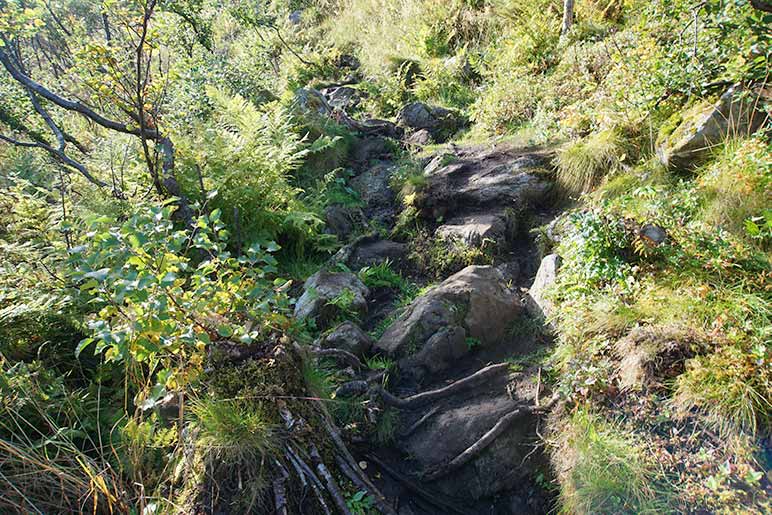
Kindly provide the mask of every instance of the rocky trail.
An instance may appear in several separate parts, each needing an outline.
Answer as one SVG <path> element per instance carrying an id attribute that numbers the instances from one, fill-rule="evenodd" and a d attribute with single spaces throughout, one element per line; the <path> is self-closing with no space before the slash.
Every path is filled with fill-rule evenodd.
<path id="1" fill-rule="evenodd" d="M 377 120 L 355 121 L 345 113 L 346 104 L 356 98 L 347 86 L 319 91 L 307 90 L 300 96 L 306 105 L 345 124 L 363 134 L 356 148 L 350 185 L 363 201 L 361 207 L 330 206 L 326 214 L 329 228 L 347 243 L 330 264 L 307 280 L 294 312 L 299 319 L 312 319 L 326 333 L 315 343 L 317 355 L 335 359 L 350 380 L 338 387 L 335 398 L 366 398 L 371 418 L 388 417 L 396 425 L 392 442 L 380 443 L 345 433 L 354 455 L 399 514 L 546 513 L 550 508 L 550 495 L 544 488 L 549 472 L 538 432 L 552 399 L 535 359 L 552 343 L 542 320 L 548 306 L 539 293 L 554 274 L 555 260 L 547 258 L 539 271 L 540 256 L 528 229 L 547 223 L 557 214 L 551 206 L 550 151 L 542 148 L 519 148 L 497 143 L 461 147 L 450 144 L 423 160 L 423 182 L 412 203 L 417 218 L 431 242 L 449 253 L 465 249 L 484 249 L 492 264 L 467 266 L 448 274 L 405 307 L 397 306 L 395 292 L 388 288 L 368 289 L 356 275 L 360 269 L 387 261 L 404 275 L 425 280 L 410 251 L 418 242 L 392 235 L 403 206 L 389 184 L 397 167 L 382 136 L 400 136 L 407 147 L 442 139 L 444 132 L 462 123 L 443 110 L 418 104 L 405 107 L 395 123 Z M 371 370 L 363 363 L 372 356 L 386 357 L 395 364 L 390 370 Z M 339 299 L 346 295 L 349 320 L 337 325 L 340 317 Z M 374 340 L 367 332 L 379 325 L 385 326 L 382 336 Z M 361 236 L 361 227 L 369 223 L 383 229 Z"/>

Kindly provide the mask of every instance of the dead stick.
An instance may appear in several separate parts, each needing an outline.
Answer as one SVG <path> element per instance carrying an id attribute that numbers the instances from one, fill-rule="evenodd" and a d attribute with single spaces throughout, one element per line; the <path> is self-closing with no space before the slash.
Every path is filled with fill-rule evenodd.
<path id="1" fill-rule="evenodd" d="M 320 473 L 321 477 L 325 480 L 328 492 L 329 492 L 338 508 L 343 515 L 352 515 L 341 492 L 336 482 L 324 464 L 318 451 L 315 445 L 311 443 L 311 457 L 316 465 L 316 470 Z"/>
<path id="2" fill-rule="evenodd" d="M 473 444 L 445 465 L 426 475 L 424 479 L 431 481 L 446 475 L 451 472 L 461 467 L 479 454 L 510 426 L 515 419 L 524 414 L 532 411 L 532 408 L 521 407 L 514 410 L 503 417 L 486 433 Z"/>
<path id="3" fill-rule="evenodd" d="M 316 476 L 311 468 L 293 451 L 288 444 L 286 448 L 291 458 L 295 460 L 306 476 L 309 478 L 312 489 L 314 492 L 325 515 L 332 515 L 326 503 L 322 491 L 325 487 Z"/>
<path id="4" fill-rule="evenodd" d="M 287 499 L 285 483 L 289 476 L 289 474 L 284 466 L 275 460 L 275 464 L 280 472 L 280 475 L 273 482 L 274 501 L 275 507 L 275 513 L 278 515 L 288 515 L 287 504 Z"/>
<path id="5" fill-rule="evenodd" d="M 388 505 L 385 497 L 364 472 L 359 469 L 358 464 L 345 444 L 333 422 L 325 405 L 320 401 L 315 401 L 321 413 L 321 418 L 324 426 L 341 455 L 349 465 L 349 467 L 357 473 L 362 481 L 367 487 L 368 492 L 378 501 L 379 505 L 384 507 L 384 515 L 397 515 L 396 511 Z"/>
<path id="6" fill-rule="evenodd" d="M 535 399 L 535 405 L 538 410 L 539 407 L 539 399 L 541 383 L 541 368 L 540 366 L 538 370 L 537 381 Z"/>

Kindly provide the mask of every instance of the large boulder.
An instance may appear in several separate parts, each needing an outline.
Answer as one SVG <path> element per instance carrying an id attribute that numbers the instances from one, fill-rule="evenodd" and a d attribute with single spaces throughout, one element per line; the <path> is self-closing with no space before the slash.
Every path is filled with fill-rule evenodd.
<path id="1" fill-rule="evenodd" d="M 543 258 L 533 283 L 528 292 L 526 299 L 526 307 L 529 313 L 533 316 L 540 319 L 544 319 L 550 316 L 554 310 L 554 303 L 547 297 L 546 292 L 551 285 L 556 281 L 558 272 L 561 264 L 561 258 L 556 254 L 550 254 Z"/>
<path id="2" fill-rule="evenodd" d="M 361 357 L 370 351 L 374 343 L 371 337 L 364 332 L 361 328 L 352 322 L 346 321 L 341 324 L 328 334 L 322 338 L 319 343 L 322 348 L 335 348 L 344 350 Z"/>
<path id="3" fill-rule="evenodd" d="M 688 110 L 663 129 L 657 141 L 657 156 L 664 165 L 673 168 L 687 170 L 698 166 L 710 152 L 712 148 L 724 142 L 727 138 L 752 134 L 761 126 L 765 119 L 765 114 L 758 109 L 763 102 L 759 101 L 759 95 L 736 85 L 726 91 L 716 103 L 703 102 Z"/>
<path id="4" fill-rule="evenodd" d="M 427 130 L 435 140 L 441 142 L 446 140 L 466 124 L 466 120 L 457 113 L 451 110 L 434 106 L 430 106 L 420 102 L 414 102 L 403 107 L 400 111 L 397 116 L 396 122 L 398 126 L 414 131 Z"/>
<path id="5" fill-rule="evenodd" d="M 455 274 L 414 301 L 386 331 L 376 344 L 376 349 L 399 360 L 400 370 L 419 380 L 428 374 L 432 374 L 450 367 L 458 358 L 468 353 L 478 344 L 483 346 L 497 343 L 506 337 L 508 329 L 521 312 L 522 306 L 517 293 L 506 286 L 507 282 L 501 271 L 491 266 L 470 266 Z"/>
<path id="6" fill-rule="evenodd" d="M 546 173 L 549 166 L 549 156 L 537 153 L 517 154 L 495 149 L 491 151 L 472 151 L 438 155 L 424 169 L 426 184 L 415 202 L 426 218 L 435 219 L 463 212 L 501 210 L 508 208 L 519 211 L 543 200 L 552 187 Z"/>
<path id="7" fill-rule="evenodd" d="M 355 274 L 344 272 L 331 272 L 322 270 L 308 278 L 304 285 L 304 291 L 301 297 L 296 302 L 294 313 L 296 318 L 300 320 L 315 320 L 318 326 L 324 327 L 338 315 L 361 314 L 367 311 L 367 297 L 370 291 Z"/>

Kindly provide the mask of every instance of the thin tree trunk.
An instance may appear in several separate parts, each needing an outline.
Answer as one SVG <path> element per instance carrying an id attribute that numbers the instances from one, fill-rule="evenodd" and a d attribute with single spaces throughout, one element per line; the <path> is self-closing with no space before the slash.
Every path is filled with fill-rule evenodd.
<path id="1" fill-rule="evenodd" d="M 563 13 L 563 17 L 561 31 L 561 36 L 565 36 L 570 30 L 573 24 L 574 12 L 574 0 L 564 0 L 563 4 L 564 6 Z"/>

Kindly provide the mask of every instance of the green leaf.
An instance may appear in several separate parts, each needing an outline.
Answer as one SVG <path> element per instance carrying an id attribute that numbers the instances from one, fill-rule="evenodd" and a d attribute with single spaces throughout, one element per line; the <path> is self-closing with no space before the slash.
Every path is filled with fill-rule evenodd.
<path id="1" fill-rule="evenodd" d="M 75 350 L 75 357 L 78 358 L 83 350 L 92 343 L 94 342 L 94 338 L 89 337 L 80 341 Z"/>
<path id="2" fill-rule="evenodd" d="M 106 279 L 110 271 L 110 268 L 103 268 L 101 269 L 84 274 L 84 278 L 91 278 L 97 281 L 102 282 Z"/>
<path id="3" fill-rule="evenodd" d="M 220 325 L 217 329 L 218 334 L 223 337 L 229 337 L 233 335 L 233 330 L 230 326 L 226 325 Z"/>

